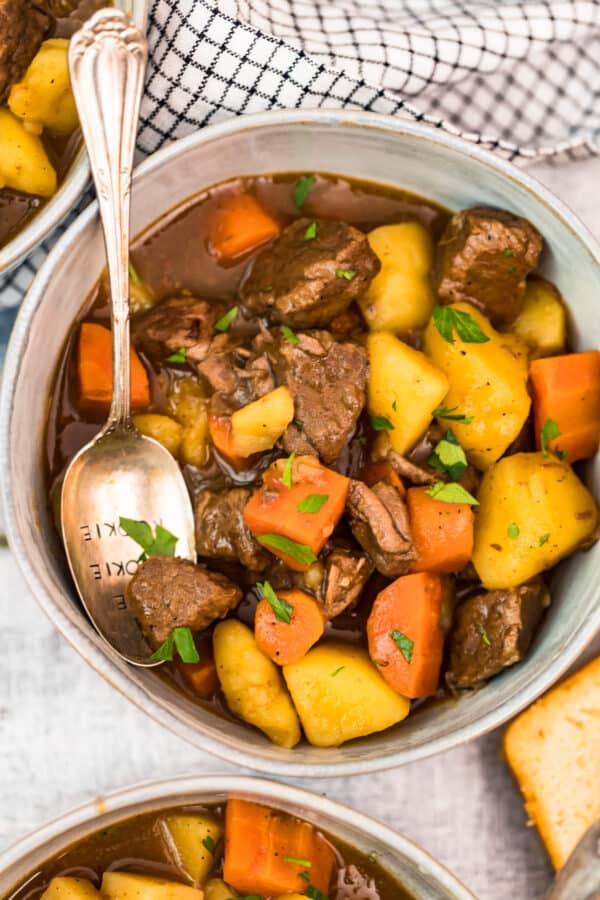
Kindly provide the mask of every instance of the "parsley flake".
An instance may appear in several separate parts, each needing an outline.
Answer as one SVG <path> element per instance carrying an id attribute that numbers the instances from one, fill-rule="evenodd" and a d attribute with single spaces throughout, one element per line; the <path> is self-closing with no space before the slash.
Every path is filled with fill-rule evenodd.
<path id="1" fill-rule="evenodd" d="M 290 344 L 295 345 L 300 342 L 297 336 L 289 326 L 283 325 L 281 328 L 281 332 L 284 337 Z"/>
<path id="2" fill-rule="evenodd" d="M 520 530 L 519 526 L 515 523 L 511 523 L 507 529 L 507 536 L 512 539 L 518 538 L 520 534 Z"/>
<path id="3" fill-rule="evenodd" d="M 293 463 L 296 456 L 296 451 L 292 451 L 292 452 L 286 460 L 283 471 L 281 479 L 283 484 L 289 489 L 291 489 L 293 485 Z"/>
<path id="4" fill-rule="evenodd" d="M 128 266 L 129 276 L 132 282 L 137 286 L 141 285 L 141 280 L 137 272 L 131 259 L 129 259 Z"/>
<path id="5" fill-rule="evenodd" d="M 548 448 L 551 441 L 557 438 L 562 434 L 557 423 L 551 419 L 546 419 L 542 426 L 540 434 L 540 444 L 542 453 L 545 458 L 548 458 L 549 454 Z M 567 451 L 556 448 L 552 451 L 559 460 L 564 460 L 567 455 Z"/>
<path id="6" fill-rule="evenodd" d="M 284 862 L 298 865 L 302 866 L 306 868 L 312 868 L 312 863 L 310 860 L 289 856 L 284 858 Z"/>
<path id="7" fill-rule="evenodd" d="M 277 595 L 268 581 L 261 583 L 257 583 L 257 588 L 262 598 L 268 601 L 275 615 L 276 619 L 290 625 L 293 612 L 293 606 L 278 596 Z"/>
<path id="8" fill-rule="evenodd" d="M 370 423 L 373 430 L 377 431 L 394 430 L 394 426 L 388 418 L 384 416 L 380 416 L 372 415 L 370 418 Z"/>
<path id="9" fill-rule="evenodd" d="M 329 900 L 329 898 L 313 885 L 310 883 L 306 890 L 306 896 L 312 900 Z"/>
<path id="10" fill-rule="evenodd" d="M 548 541 L 550 537 L 550 533 L 544 533 L 539 537 L 539 541 L 538 546 L 541 547 Z"/>
<path id="11" fill-rule="evenodd" d="M 479 624 L 478 629 L 480 634 L 483 642 L 486 646 L 491 647 L 492 643 L 483 625 Z"/>
<path id="12" fill-rule="evenodd" d="M 503 255 L 506 257 L 510 257 L 514 256 L 514 252 L 512 248 L 505 248 L 503 251 Z"/>
<path id="13" fill-rule="evenodd" d="M 426 493 L 434 499 L 449 503 L 465 503 L 471 505 L 479 505 L 479 501 L 475 498 L 464 488 L 461 485 L 454 482 L 449 483 L 437 482 L 426 490 Z"/>
<path id="14" fill-rule="evenodd" d="M 448 408 L 442 404 L 432 411 L 432 417 L 436 417 L 456 422 L 458 424 L 463 424 L 468 425 L 472 423 L 474 417 L 469 417 L 457 412 L 458 407 Z"/>
<path id="15" fill-rule="evenodd" d="M 304 234 L 304 240 L 306 241 L 311 240 L 316 238 L 317 234 L 317 224 L 313 220 L 307 227 Z"/>
<path id="16" fill-rule="evenodd" d="M 174 657 L 175 648 L 184 663 L 191 664 L 198 663 L 200 659 L 190 627 L 176 627 L 171 632 L 167 638 L 153 654 L 150 658 L 153 661 L 172 661 Z"/>
<path id="17" fill-rule="evenodd" d="M 454 332 L 455 330 L 460 340 L 466 343 L 482 343 L 490 341 L 488 337 L 469 313 L 438 304 L 433 311 L 433 319 L 437 329 L 442 338 L 450 343 L 454 343 Z"/>
<path id="18" fill-rule="evenodd" d="M 316 180 L 314 174 L 309 176 L 302 176 L 297 182 L 294 187 L 292 195 L 294 203 L 297 209 L 301 209 L 303 206 Z"/>
<path id="19" fill-rule="evenodd" d="M 317 561 L 317 557 L 310 546 L 306 544 L 302 544 L 277 533 L 268 533 L 257 537 L 258 542 L 263 545 L 283 553 L 295 560 L 298 564 L 308 566 Z"/>
<path id="20" fill-rule="evenodd" d="M 202 841 L 203 846 L 214 856 L 216 849 L 216 844 L 213 838 L 208 834 Z"/>
<path id="21" fill-rule="evenodd" d="M 174 556 L 178 538 L 166 529 L 160 525 L 156 525 L 155 531 L 145 520 L 135 520 L 120 516 L 119 523 L 124 532 L 137 543 L 143 550 L 140 561 L 146 560 L 149 556 L 160 555 Z"/>
<path id="22" fill-rule="evenodd" d="M 341 665 L 335 669 L 331 674 L 331 677 L 336 677 L 345 667 L 345 665 Z"/>
<path id="23" fill-rule="evenodd" d="M 236 305 L 228 310 L 214 325 L 215 330 L 222 332 L 227 331 L 237 316 L 240 308 Z"/>
<path id="24" fill-rule="evenodd" d="M 168 362 L 182 363 L 186 363 L 186 348 L 181 346 L 178 350 L 166 358 Z"/>
<path id="25" fill-rule="evenodd" d="M 337 268 L 336 271 L 336 277 L 350 281 L 355 277 L 357 271 L 351 270 L 341 269 Z"/>
<path id="26" fill-rule="evenodd" d="M 467 468 L 468 464 L 464 450 L 460 445 L 453 432 L 449 429 L 444 436 L 438 443 L 428 460 L 428 464 L 432 467 L 448 473 L 453 481 L 459 481 Z"/>
<path id="27" fill-rule="evenodd" d="M 309 513 L 314 514 L 318 513 L 329 498 L 329 495 L 321 494 L 310 494 L 297 504 L 297 510 L 302 513 Z"/>
<path id="28" fill-rule="evenodd" d="M 408 664 L 410 664 L 412 659 L 414 647 L 414 642 L 399 630 L 393 630 L 390 635 L 397 647 Z"/>

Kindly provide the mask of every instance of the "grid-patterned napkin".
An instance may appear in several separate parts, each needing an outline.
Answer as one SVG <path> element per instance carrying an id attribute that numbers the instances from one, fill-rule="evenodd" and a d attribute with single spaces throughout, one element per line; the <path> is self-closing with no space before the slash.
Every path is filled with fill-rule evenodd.
<path id="1" fill-rule="evenodd" d="M 201 0 L 153 0 L 149 33 L 151 57 L 138 144 L 144 154 L 197 128 L 233 115 L 274 108 L 329 106 L 361 108 L 424 120 L 458 133 L 518 161 L 565 152 L 583 154 L 598 152 L 600 133 L 600 0 L 463 0 Z M 17 305 L 50 245 L 51 239 L 14 273 L 0 282 L 0 307 Z"/>

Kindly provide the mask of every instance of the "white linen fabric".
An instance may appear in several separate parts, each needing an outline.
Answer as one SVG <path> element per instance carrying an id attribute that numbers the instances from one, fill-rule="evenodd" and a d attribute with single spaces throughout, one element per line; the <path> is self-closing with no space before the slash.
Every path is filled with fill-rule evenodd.
<path id="1" fill-rule="evenodd" d="M 149 24 L 150 60 L 138 142 L 139 150 L 145 154 L 200 127 L 236 115 L 273 108 L 332 106 L 358 108 L 415 118 L 459 134 L 519 162 L 559 154 L 586 156 L 599 151 L 600 127 L 600 0 L 463 0 L 193 0 L 154 0 Z M 0 281 L 0 307 L 17 305 L 54 239 L 55 234 L 18 269 Z"/>

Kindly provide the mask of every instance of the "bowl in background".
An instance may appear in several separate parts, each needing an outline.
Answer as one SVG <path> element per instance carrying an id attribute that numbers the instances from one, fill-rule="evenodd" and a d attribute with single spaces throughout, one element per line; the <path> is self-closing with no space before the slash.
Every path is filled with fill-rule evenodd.
<path id="1" fill-rule="evenodd" d="M 225 719 L 191 701 L 150 671 L 131 667 L 119 659 L 99 637 L 79 606 L 49 509 L 42 460 L 48 400 L 67 333 L 105 263 L 96 206 L 90 206 L 59 241 L 36 278 L 18 316 L 7 357 L 0 414 L 0 467 L 9 538 L 15 555 L 38 602 L 64 636 L 102 676 L 156 720 L 199 747 L 238 764 L 279 776 L 338 776 L 363 773 L 411 762 L 479 736 L 510 718 L 540 695 L 569 667 L 600 628 L 600 544 L 564 562 L 552 580 L 553 603 L 526 660 L 504 671 L 478 692 L 422 708 L 393 729 L 328 750 L 303 744 L 293 750 L 273 746 L 263 734 L 239 721 Z M 454 209 L 484 204 L 504 208 L 530 219 L 547 240 L 540 271 L 560 288 L 569 306 L 572 346 L 581 350 L 600 347 L 600 248 L 568 209 L 528 175 L 470 143 L 420 123 L 362 112 L 334 110 L 302 110 L 245 116 L 203 130 L 162 149 L 136 171 L 133 193 L 132 233 L 137 234 L 173 207 L 212 184 L 237 176 L 290 171 L 334 172 L 406 188 Z M 600 458 L 587 464 L 586 479 L 597 496 L 600 490 Z"/>

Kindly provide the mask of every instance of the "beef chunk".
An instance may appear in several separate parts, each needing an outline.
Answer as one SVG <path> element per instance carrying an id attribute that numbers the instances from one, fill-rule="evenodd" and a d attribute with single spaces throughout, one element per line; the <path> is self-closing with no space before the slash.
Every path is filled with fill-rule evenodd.
<path id="1" fill-rule="evenodd" d="M 345 223 L 321 220 L 316 221 L 316 238 L 305 240 L 305 233 L 312 220 L 300 219 L 285 228 L 277 239 L 258 255 L 248 278 L 242 287 L 241 298 L 247 309 L 274 322 L 302 328 L 324 326 L 345 311 L 352 302 L 363 293 L 380 268 L 380 262 L 372 250 L 365 235 L 357 229 Z"/>
<path id="2" fill-rule="evenodd" d="M 331 620 L 355 604 L 359 598 L 373 570 L 373 566 L 368 558 L 358 550 L 342 547 L 334 547 L 324 560 L 325 568 L 325 577 L 321 591 L 321 600 L 324 614 L 327 620 Z"/>
<path id="3" fill-rule="evenodd" d="M 224 617 L 228 611 L 236 607 L 242 596 L 241 590 L 226 577 L 189 561 L 168 556 L 152 556 L 141 564 L 127 588 L 127 600 L 131 610 L 140 623 L 143 632 L 153 646 L 158 646 L 165 641 L 175 627 L 188 627 L 195 631 L 201 631 L 207 628 L 213 621 Z"/>
<path id="4" fill-rule="evenodd" d="M 438 245 L 436 264 L 436 278 L 438 294 L 445 304 L 461 300 L 468 301 L 477 306 L 494 321 L 501 324 L 511 323 L 521 311 L 526 287 L 526 277 L 536 266 L 542 247 L 542 238 L 538 232 L 526 219 L 499 210 L 484 208 L 475 208 L 460 212 L 452 217 Z"/>
<path id="5" fill-rule="evenodd" d="M 263 550 L 246 527 L 243 518 L 243 509 L 253 493 L 250 489 L 241 487 L 220 491 L 205 490 L 198 493 L 195 503 L 196 539 L 198 556 L 237 562 L 252 570 L 261 571 L 268 564 L 270 554 Z"/>
<path id="6" fill-rule="evenodd" d="M 218 395 L 218 407 L 220 412 L 232 411 L 257 399 L 275 388 L 274 376 L 268 357 L 263 353 L 254 356 L 245 348 L 241 346 L 228 334 L 220 334 L 213 339 L 203 360 L 197 367 L 200 373 L 205 377 L 213 391 Z"/>
<path id="7" fill-rule="evenodd" d="M 295 451 L 317 455 L 328 465 L 336 460 L 352 434 L 366 401 L 367 357 L 365 349 L 351 342 L 336 342 L 328 332 L 316 331 L 309 334 L 298 334 L 299 341 L 296 345 L 282 338 L 265 345 L 274 367 L 278 383 L 287 385 L 294 399 L 296 423 L 300 423 L 303 439 L 300 445 L 297 425 L 290 426 L 284 436 L 283 444 L 287 452 Z"/>
<path id="8" fill-rule="evenodd" d="M 6 102 L 11 87 L 23 77 L 29 65 L 39 48 L 50 25 L 50 16 L 28 0 L 0 0 L 0 104 Z"/>
<path id="9" fill-rule="evenodd" d="M 214 335 L 214 323 L 222 316 L 224 309 L 220 305 L 191 297 L 174 297 L 163 301 L 153 308 L 132 320 L 132 335 L 134 343 L 149 355 L 159 360 L 163 360 L 181 348 L 185 348 L 187 361 L 193 365 L 197 365 L 205 358 Z"/>
<path id="10" fill-rule="evenodd" d="M 534 631 L 540 620 L 547 594 L 542 581 L 537 580 L 513 589 L 501 590 L 478 594 L 464 601 L 456 610 L 455 623 L 449 638 L 449 666 L 445 676 L 450 689 L 472 688 L 479 685 L 503 669 L 523 659 L 530 645 Z"/>
<path id="11" fill-rule="evenodd" d="M 390 578 L 406 573 L 409 569 L 415 558 L 407 509 L 398 491 L 394 486 L 382 481 L 370 488 L 361 481 L 353 480 L 348 494 L 347 507 L 350 517 L 350 523 L 354 536 L 373 561 L 377 570 Z"/>

